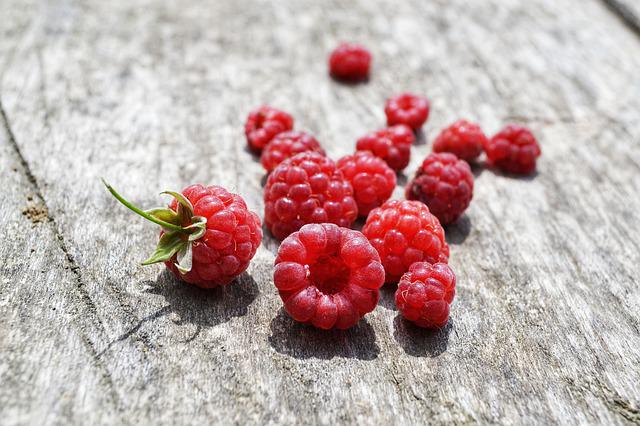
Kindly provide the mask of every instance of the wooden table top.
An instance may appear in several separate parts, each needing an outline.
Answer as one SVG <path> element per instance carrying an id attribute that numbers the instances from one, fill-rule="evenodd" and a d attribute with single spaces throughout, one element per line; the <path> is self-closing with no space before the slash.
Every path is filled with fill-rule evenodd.
<path id="1" fill-rule="evenodd" d="M 201 1 L 0 1 L 0 257 L 0 424 L 423 424 L 427 423 L 582 424 L 640 424 L 640 25 L 637 0 L 414 0 L 399 2 L 377 0 Z M 234 285 L 206 292 L 180 283 L 159 266 L 139 266 L 157 239 L 157 230 L 116 203 L 99 183 L 102 176 L 134 202 L 148 207 L 161 203 L 159 192 L 198 182 L 221 185 L 242 195 L 252 209 L 263 215 L 262 188 L 265 171 L 246 147 L 242 125 L 249 110 L 265 102 L 293 113 L 297 128 L 314 134 L 334 159 L 353 151 L 357 136 L 384 125 L 384 99 L 405 89 L 428 96 L 432 112 L 394 196 L 430 150 L 433 139 L 443 127 L 462 117 L 478 122 L 490 135 L 509 122 L 523 123 L 535 132 L 543 150 L 535 177 L 517 179 L 477 166 L 473 203 L 459 222 L 446 229 L 458 285 L 449 325 L 438 333 L 419 330 L 402 320 L 393 305 L 393 287 L 383 287 L 379 307 L 348 332 L 323 332 L 292 322 L 283 311 L 271 277 L 278 244 L 268 233 L 249 268 Z M 343 85 L 327 77 L 327 54 L 342 39 L 366 44 L 374 55 L 373 73 L 367 84 Z"/>

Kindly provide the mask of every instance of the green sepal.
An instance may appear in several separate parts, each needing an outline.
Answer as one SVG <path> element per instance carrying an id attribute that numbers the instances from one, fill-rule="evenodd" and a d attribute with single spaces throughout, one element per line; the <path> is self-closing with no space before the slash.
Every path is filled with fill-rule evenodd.
<path id="1" fill-rule="evenodd" d="M 192 270 L 192 250 L 194 242 L 202 237 L 206 230 L 206 218 L 199 216 L 191 216 L 192 224 L 186 227 L 185 229 L 196 229 L 196 231 L 189 234 L 188 239 L 188 244 L 187 244 L 177 252 L 175 266 L 181 274 L 185 274 Z"/>
<path id="2" fill-rule="evenodd" d="M 206 230 L 206 224 L 207 222 L 205 217 L 199 216 L 192 216 L 191 221 L 192 219 L 192 224 L 186 227 L 187 230 L 196 229 L 194 232 L 190 233 L 188 237 L 189 241 L 194 241 L 200 239 L 204 234 Z"/>
<path id="3" fill-rule="evenodd" d="M 153 254 L 141 264 L 146 265 L 170 261 L 175 255 L 176 259 L 174 264 L 181 274 L 187 274 L 192 269 L 192 247 L 195 241 L 203 237 L 206 231 L 207 218 L 200 216 L 194 216 L 194 209 L 192 204 L 183 194 L 173 191 L 165 191 L 161 193 L 170 195 L 176 199 L 178 203 L 177 211 L 167 208 L 156 208 L 144 211 L 125 199 L 103 179 L 103 183 L 114 197 L 129 209 L 150 221 L 162 226 L 165 232 L 161 237 Z M 191 223 L 184 227 L 185 223 Z"/>
<path id="4" fill-rule="evenodd" d="M 167 222 L 163 221 L 152 215 L 142 210 L 127 200 L 123 197 L 110 185 L 102 178 L 103 185 L 104 184 L 109 192 L 121 203 L 126 207 L 135 213 L 143 217 L 148 220 L 157 224 L 163 227 L 164 229 L 173 231 L 184 232 L 182 233 L 188 232 L 182 226 Z"/>
<path id="5" fill-rule="evenodd" d="M 181 274 L 185 274 L 191 271 L 192 265 L 192 244 L 193 243 L 189 242 L 177 253 L 175 265 Z"/>
<path id="6" fill-rule="evenodd" d="M 165 194 L 170 195 L 175 198 L 178 203 L 177 214 L 178 220 L 182 221 L 186 219 L 190 219 L 194 215 L 194 211 L 193 206 L 189 200 L 182 194 L 178 192 L 174 191 L 164 191 L 160 194 Z"/>
<path id="7" fill-rule="evenodd" d="M 184 239 L 184 234 L 177 232 L 169 232 L 162 235 L 154 252 L 148 259 L 142 262 L 142 265 L 148 265 L 156 263 L 169 261 L 174 255 L 187 246 L 192 245 L 188 240 Z"/>
<path id="8" fill-rule="evenodd" d="M 178 214 L 174 210 L 167 208 L 155 208 L 144 211 L 149 215 L 158 219 L 165 222 L 180 226 L 181 225 L 178 219 Z"/>

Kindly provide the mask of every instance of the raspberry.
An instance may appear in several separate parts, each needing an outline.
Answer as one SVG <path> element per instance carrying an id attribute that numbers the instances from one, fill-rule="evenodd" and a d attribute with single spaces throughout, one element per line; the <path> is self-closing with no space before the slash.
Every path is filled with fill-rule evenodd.
<path id="1" fill-rule="evenodd" d="M 431 263 L 442 262 L 447 263 L 449 255 L 449 248 L 445 240 L 444 231 L 437 218 L 431 214 L 425 205 L 417 201 L 399 200 L 390 200 L 370 213 L 362 231 L 380 255 L 386 274 L 386 282 L 397 282 L 413 263 L 424 261 Z"/>
<path id="2" fill-rule="evenodd" d="M 384 270 L 377 252 L 360 232 L 337 226 L 333 224 L 305 224 L 298 232 L 294 232 L 281 243 L 275 263 L 274 283 L 284 303 L 285 309 L 294 320 L 301 322 L 310 323 L 321 329 L 345 329 L 354 325 L 367 313 L 374 309 L 379 299 L 379 289 L 384 283 Z"/>
<path id="3" fill-rule="evenodd" d="M 293 129 L 293 118 L 287 113 L 277 109 L 267 106 L 263 106 L 251 112 L 248 116 L 245 126 L 245 132 L 248 144 L 253 151 L 259 153 L 278 133 Z"/>
<path id="4" fill-rule="evenodd" d="M 400 171 L 408 165 L 410 158 L 410 148 L 415 140 L 415 136 L 409 127 L 404 125 L 397 125 L 369 133 L 357 140 L 356 147 L 357 151 L 370 151 L 376 156 L 383 159 L 393 170 Z"/>
<path id="5" fill-rule="evenodd" d="M 120 196 L 115 190 L 105 183 L 110 192 L 127 207 L 149 220 L 164 227 L 155 253 L 142 265 L 163 262 L 180 279 L 202 288 L 211 288 L 227 284 L 246 270 L 262 239 L 261 223 L 259 217 L 248 209 L 242 197 L 217 186 L 192 185 L 184 189 L 181 193 L 165 191 L 175 198 L 168 208 L 142 211 Z"/>
<path id="6" fill-rule="evenodd" d="M 535 137 L 529 129 L 516 125 L 508 125 L 502 130 L 485 143 L 484 147 L 489 164 L 509 173 L 524 175 L 532 173 L 536 168 L 536 159 L 542 153 Z"/>
<path id="7" fill-rule="evenodd" d="M 325 153 L 316 139 L 312 136 L 306 133 L 297 131 L 288 131 L 276 135 L 263 151 L 260 159 L 261 163 L 266 170 L 270 172 L 283 161 L 301 152 L 312 151 L 325 155 Z"/>
<path id="8" fill-rule="evenodd" d="M 429 113 L 430 105 L 427 99 L 408 93 L 403 93 L 390 98 L 386 103 L 385 108 L 385 112 L 387 119 L 387 124 L 390 126 L 398 124 L 404 124 L 410 127 L 414 130 L 418 130 L 427 120 Z"/>
<path id="9" fill-rule="evenodd" d="M 487 138 L 478 125 L 464 120 L 459 120 L 443 130 L 437 137 L 433 144 L 433 152 L 449 152 L 454 154 L 459 158 L 468 162 L 471 162 L 478 158 L 482 152 L 483 148 L 487 141 Z"/>
<path id="10" fill-rule="evenodd" d="M 413 180 L 406 187 L 406 198 L 410 200 L 417 200 L 426 204 L 429 208 L 430 212 L 438 218 L 441 224 L 445 225 L 455 222 L 462 214 L 470 204 L 473 194 L 473 177 L 470 167 L 467 162 L 458 159 L 453 153 L 432 153 L 427 156 L 418 170 Z"/>
<path id="11" fill-rule="evenodd" d="M 431 264 L 424 262 L 419 262 L 413 264 L 400 280 L 395 295 L 395 303 L 403 317 L 421 327 L 430 328 L 441 328 L 448 322 L 450 306 L 455 294 L 456 277 L 450 267 L 444 263 Z"/>
<path id="12" fill-rule="evenodd" d="M 329 60 L 329 70 L 331 75 L 336 79 L 348 81 L 359 81 L 366 80 L 369 74 L 369 70 L 372 57 L 368 50 L 361 45 L 348 43 L 341 43 L 331 54 Z"/>
<path id="13" fill-rule="evenodd" d="M 372 209 L 378 207 L 390 197 L 396 185 L 396 176 L 393 170 L 381 159 L 376 157 L 371 153 L 367 151 L 358 151 L 353 155 L 344 157 L 337 161 L 337 169 L 341 170 L 346 179 L 351 183 L 360 216 L 366 217 Z"/>
<path id="14" fill-rule="evenodd" d="M 281 240 L 308 223 L 333 223 L 347 228 L 357 219 L 357 206 L 354 198 L 351 184 L 347 181 L 331 159 L 314 152 L 304 152 L 289 159 L 280 164 L 268 177 L 264 192 L 265 214 L 265 224 L 270 231 L 277 239 Z"/>

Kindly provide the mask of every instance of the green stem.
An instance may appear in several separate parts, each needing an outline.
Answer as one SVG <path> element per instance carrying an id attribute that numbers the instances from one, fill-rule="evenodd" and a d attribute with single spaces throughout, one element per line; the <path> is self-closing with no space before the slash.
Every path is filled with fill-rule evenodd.
<path id="1" fill-rule="evenodd" d="M 156 223 L 166 229 L 177 231 L 188 234 L 191 232 L 180 226 L 169 223 L 156 218 L 150 215 L 137 207 L 128 201 L 124 198 L 112 187 L 103 179 L 102 180 L 103 183 L 112 195 L 125 206 L 137 214 L 152 222 Z"/>

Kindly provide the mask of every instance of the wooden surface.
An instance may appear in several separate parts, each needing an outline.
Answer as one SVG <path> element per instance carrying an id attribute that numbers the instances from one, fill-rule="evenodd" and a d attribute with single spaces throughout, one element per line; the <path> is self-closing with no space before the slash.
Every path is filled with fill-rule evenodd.
<path id="1" fill-rule="evenodd" d="M 0 201 L 0 280 L 0 424 L 361 423 L 640 424 L 640 213 L 640 37 L 610 6 L 599 0 L 569 0 L 311 1 L 39 1 L 0 0 Z M 243 195 L 250 207 L 262 214 L 262 167 L 245 148 L 241 125 L 250 108 L 266 102 L 294 113 L 297 127 L 314 133 L 334 158 L 352 151 L 357 136 L 383 125 L 383 102 L 388 96 L 404 89 L 426 94 L 432 101 L 432 114 L 405 174 L 412 174 L 440 128 L 461 116 L 480 122 L 489 134 L 512 120 L 532 127 L 544 150 L 536 177 L 515 180 L 478 167 L 474 200 L 461 223 L 446 229 L 459 286 L 449 325 L 440 332 L 423 332 L 402 321 L 393 306 L 393 288 L 383 288 L 380 306 L 352 331 L 326 333 L 295 324 L 284 313 L 270 277 L 277 243 L 267 236 L 246 274 L 234 286 L 206 292 L 178 283 L 160 267 L 138 266 L 154 245 L 158 231 L 117 204 L 98 182 L 101 175 L 132 200 L 147 207 L 159 204 L 159 191 L 198 182 L 220 184 Z M 326 53 L 343 38 L 368 44 L 376 59 L 370 83 L 345 87 L 326 77 Z"/>
<path id="2" fill-rule="evenodd" d="M 640 35 L 640 1 L 636 0 L 603 0 L 611 9 L 614 13 L 618 15 L 623 22 L 633 31 Z"/>

